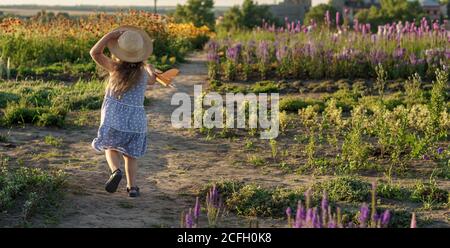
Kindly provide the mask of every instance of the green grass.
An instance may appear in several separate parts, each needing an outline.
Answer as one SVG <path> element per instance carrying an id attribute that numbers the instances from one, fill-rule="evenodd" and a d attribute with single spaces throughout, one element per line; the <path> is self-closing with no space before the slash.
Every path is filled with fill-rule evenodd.
<path id="1" fill-rule="evenodd" d="M 51 135 L 48 135 L 44 137 L 44 143 L 48 145 L 50 145 L 56 147 L 60 147 L 62 145 L 63 141 L 63 139 L 61 138 L 55 137 Z"/>
<path id="2" fill-rule="evenodd" d="M 82 110 L 95 110 L 100 108 L 103 100 L 104 90 L 104 83 L 99 81 L 79 81 L 73 84 L 67 84 L 54 82 L 32 81 L 5 81 L 0 83 L 2 90 L 2 95 L 6 96 L 7 100 L 0 101 L 0 109 L 3 113 L 0 122 L 3 126 L 21 125 L 29 123 L 39 126 L 49 126 L 64 127 L 67 113 L 71 111 Z"/>
<path id="3" fill-rule="evenodd" d="M 19 222 L 24 224 L 28 221 L 35 215 L 41 213 L 47 213 L 56 208 L 62 199 L 65 186 L 66 178 L 63 172 L 59 171 L 48 171 L 37 168 L 31 168 L 25 167 L 13 168 L 6 165 L 6 161 L 2 161 L 0 168 L 0 211 L 10 211 L 15 212 L 20 211 L 22 218 Z"/>
<path id="4" fill-rule="evenodd" d="M 8 142 L 9 138 L 8 140 L 8 135 L 1 133 L 0 134 L 0 142 Z"/>

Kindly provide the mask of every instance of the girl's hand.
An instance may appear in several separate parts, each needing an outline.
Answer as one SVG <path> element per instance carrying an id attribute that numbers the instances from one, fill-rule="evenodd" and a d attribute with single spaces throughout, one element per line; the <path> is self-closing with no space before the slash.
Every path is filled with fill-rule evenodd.
<path id="1" fill-rule="evenodd" d="M 124 30 L 118 30 L 108 33 L 108 38 L 111 39 L 117 39 L 126 31 Z"/>
<path id="2" fill-rule="evenodd" d="M 155 70 L 156 71 L 154 67 L 150 64 L 149 64 L 145 67 L 148 73 L 149 73 L 148 84 L 150 85 L 154 85 L 156 82 L 156 74 Z"/>

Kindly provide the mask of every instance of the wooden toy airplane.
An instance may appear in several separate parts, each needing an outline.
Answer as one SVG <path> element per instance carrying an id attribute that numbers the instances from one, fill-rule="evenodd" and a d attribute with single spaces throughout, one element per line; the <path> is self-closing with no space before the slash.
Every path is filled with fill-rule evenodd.
<path id="1" fill-rule="evenodd" d="M 179 74 L 179 70 L 177 69 L 171 69 L 165 72 L 163 72 L 158 70 L 154 71 L 156 72 L 156 81 L 164 86 L 168 87 L 175 88 L 171 83 L 173 79 L 174 78 Z"/>

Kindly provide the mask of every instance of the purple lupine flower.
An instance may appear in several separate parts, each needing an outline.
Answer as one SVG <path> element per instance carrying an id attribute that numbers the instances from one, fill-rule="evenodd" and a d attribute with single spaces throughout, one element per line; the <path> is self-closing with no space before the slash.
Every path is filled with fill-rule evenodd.
<path id="1" fill-rule="evenodd" d="M 337 226 L 333 218 L 331 218 L 328 223 L 328 228 L 336 228 Z"/>
<path id="2" fill-rule="evenodd" d="M 208 50 L 207 57 L 207 61 L 210 62 L 218 63 L 219 59 L 219 57 L 216 51 L 210 50 L 209 52 Z"/>
<path id="3" fill-rule="evenodd" d="M 257 54 L 259 58 L 263 63 L 267 63 L 269 60 L 269 42 L 264 40 L 263 40 L 261 41 L 260 41 L 258 46 L 257 53 Z"/>
<path id="4" fill-rule="evenodd" d="M 302 227 L 302 223 L 304 218 L 305 218 L 305 214 L 303 206 L 301 202 L 302 201 L 299 201 L 297 207 L 296 215 L 295 218 L 294 227 L 298 228 Z"/>
<path id="5" fill-rule="evenodd" d="M 374 44 L 377 40 L 377 35 L 376 34 L 372 34 L 371 36 L 371 40 Z"/>
<path id="6" fill-rule="evenodd" d="M 340 13 L 338 12 L 336 12 L 336 26 L 339 27 L 340 17 Z"/>
<path id="7" fill-rule="evenodd" d="M 410 228 L 417 228 L 416 217 L 415 213 L 413 211 L 411 221 Z"/>
<path id="8" fill-rule="evenodd" d="M 400 46 L 398 47 L 394 50 L 393 56 L 395 60 L 396 59 L 399 60 L 404 58 L 406 51 L 406 49 L 405 48 L 401 48 Z"/>
<path id="9" fill-rule="evenodd" d="M 385 210 L 381 218 L 381 222 L 382 226 L 387 226 L 390 220 L 391 214 L 390 216 L 390 212 L 389 210 Z"/>
<path id="10" fill-rule="evenodd" d="M 276 53 L 276 57 L 279 62 L 282 62 L 287 56 L 289 51 L 287 46 L 285 45 L 282 46 L 278 48 L 277 47 Z"/>
<path id="11" fill-rule="evenodd" d="M 253 62 L 254 55 L 255 41 L 253 40 L 249 40 L 251 41 L 248 41 L 246 46 L 243 47 L 242 55 L 243 61 L 246 64 L 252 64 Z"/>
<path id="12" fill-rule="evenodd" d="M 450 51 L 448 48 L 445 52 L 445 55 L 446 59 L 450 59 Z"/>
<path id="13" fill-rule="evenodd" d="M 382 63 L 386 60 L 387 56 L 385 52 L 382 51 L 377 49 L 374 49 L 369 52 L 370 56 L 370 60 L 372 64 L 377 65 L 380 63 Z"/>
<path id="14" fill-rule="evenodd" d="M 329 27 L 331 25 L 331 21 L 330 12 L 327 10 L 325 14 L 325 22 Z"/>
<path id="15" fill-rule="evenodd" d="M 292 211 L 290 207 L 289 206 L 286 210 L 286 214 L 288 218 L 291 218 Z"/>
<path id="16" fill-rule="evenodd" d="M 439 155 L 443 153 L 444 149 L 441 147 L 440 146 L 437 150 L 437 152 Z"/>
<path id="17" fill-rule="evenodd" d="M 292 211 L 290 207 L 288 207 L 285 212 L 286 212 L 288 222 L 288 226 L 290 227 L 294 226 L 292 225 L 292 221 L 291 214 L 292 216 Z"/>
<path id="18" fill-rule="evenodd" d="M 196 201 L 194 209 L 194 218 L 197 219 L 199 218 L 200 214 L 201 207 L 199 201 L 199 197 L 196 197 Z"/>
<path id="19" fill-rule="evenodd" d="M 207 205 L 211 207 L 218 208 L 220 204 L 220 196 L 217 189 L 215 185 L 210 189 L 210 191 L 207 195 Z"/>
<path id="20" fill-rule="evenodd" d="M 217 63 L 219 62 L 219 58 L 217 50 L 218 50 L 218 43 L 214 41 L 210 41 L 207 45 L 207 59 L 209 62 L 213 62 Z"/>
<path id="21" fill-rule="evenodd" d="M 227 49 L 226 51 L 226 55 L 228 59 L 236 63 L 237 63 L 239 56 L 241 48 L 241 44 L 238 44 L 234 46 Z"/>
<path id="22" fill-rule="evenodd" d="M 429 160 L 430 159 L 428 155 L 425 154 L 422 156 L 423 160 Z"/>
<path id="23" fill-rule="evenodd" d="M 355 18 L 354 21 L 354 30 L 355 32 L 359 32 L 359 23 L 357 18 Z"/>
<path id="24" fill-rule="evenodd" d="M 433 30 L 435 31 L 439 31 L 440 27 L 438 22 L 436 20 L 433 24 Z"/>
<path id="25" fill-rule="evenodd" d="M 306 213 L 306 217 L 305 219 L 306 225 L 310 226 L 311 225 L 313 224 L 312 221 L 314 217 L 313 215 L 314 215 L 313 209 L 312 208 L 308 208 Z"/>
<path id="26" fill-rule="evenodd" d="M 366 23 L 365 25 L 368 33 L 371 33 L 371 24 L 370 23 Z"/>
<path id="27" fill-rule="evenodd" d="M 376 226 L 377 226 L 378 221 L 380 220 L 382 216 L 380 215 L 376 212 L 374 214 L 373 212 L 372 221 L 373 225 Z"/>
<path id="28" fill-rule="evenodd" d="M 360 209 L 360 211 L 359 222 L 360 222 L 362 227 L 364 227 L 365 226 L 367 221 L 369 217 L 369 208 L 367 204 L 365 203 L 363 203 Z"/>
<path id="29" fill-rule="evenodd" d="M 193 220 L 191 212 L 191 208 L 189 212 L 189 213 L 186 214 L 185 218 L 185 222 L 186 228 L 192 228 L 193 226 Z"/>
<path id="30" fill-rule="evenodd" d="M 320 228 L 321 226 L 321 222 L 320 217 L 318 213 L 317 208 L 314 208 L 313 212 L 312 221 L 312 227 L 315 228 Z"/>

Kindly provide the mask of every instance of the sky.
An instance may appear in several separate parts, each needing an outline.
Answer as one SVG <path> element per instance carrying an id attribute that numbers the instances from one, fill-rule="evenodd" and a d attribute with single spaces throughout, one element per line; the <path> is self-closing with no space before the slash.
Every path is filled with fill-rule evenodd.
<path id="1" fill-rule="evenodd" d="M 125 6 L 134 5 L 141 5 L 143 6 L 148 5 L 153 6 L 154 0 L 1 0 L 0 5 L 34 4 L 47 5 L 109 5 L 107 6 L 116 5 L 127 5 Z M 215 0 L 215 5 L 220 6 L 228 6 L 232 5 L 241 4 L 244 0 Z M 162 5 L 167 6 L 185 3 L 188 0 L 157 0 L 158 5 Z M 256 2 L 261 3 L 273 3 L 275 1 L 279 2 L 283 0 L 256 0 Z"/>

